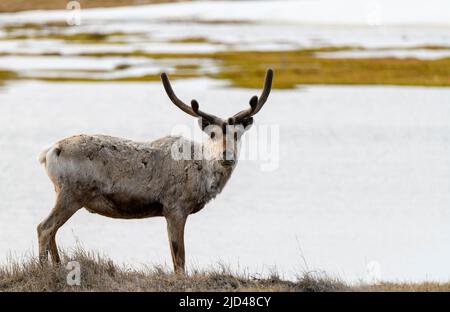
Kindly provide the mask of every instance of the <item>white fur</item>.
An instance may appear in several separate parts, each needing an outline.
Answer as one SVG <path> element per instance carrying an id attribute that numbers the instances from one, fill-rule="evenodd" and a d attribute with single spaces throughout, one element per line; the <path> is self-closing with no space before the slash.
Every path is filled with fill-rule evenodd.
<path id="1" fill-rule="evenodd" d="M 39 153 L 38 158 L 38 160 L 40 164 L 45 164 L 46 162 L 47 154 L 51 148 L 51 146 L 49 146 L 45 148 Z"/>

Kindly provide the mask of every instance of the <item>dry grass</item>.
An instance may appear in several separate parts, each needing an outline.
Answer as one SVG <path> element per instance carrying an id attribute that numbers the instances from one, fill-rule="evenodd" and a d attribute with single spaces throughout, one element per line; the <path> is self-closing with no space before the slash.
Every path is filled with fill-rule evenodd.
<path id="1" fill-rule="evenodd" d="M 383 282 L 377 285 L 363 286 L 359 286 L 355 287 L 355 291 L 388 292 L 450 292 L 450 282 L 443 283 L 437 282 L 410 283 L 404 282 L 395 283 L 389 282 Z"/>
<path id="2" fill-rule="evenodd" d="M 38 10 L 57 9 L 62 10 L 66 9 L 67 0 L 2 0 L 0 3 L 0 12 L 14 12 L 28 10 Z M 179 2 L 184 0 L 77 0 L 81 3 L 81 8 L 111 7 L 135 5 L 151 4 L 156 3 Z"/>
<path id="3" fill-rule="evenodd" d="M 72 261 L 79 261 L 81 269 L 81 286 L 69 286 L 66 281 L 69 271 L 63 266 L 54 267 L 50 266 L 41 266 L 35 258 L 23 262 L 11 261 L 5 266 L 0 268 L 0 291 L 155 291 L 159 292 L 182 291 L 335 291 L 346 290 L 347 286 L 337 280 L 321 277 L 314 278 L 307 274 L 295 282 L 282 280 L 275 274 L 267 278 L 259 278 L 241 274 L 234 274 L 223 265 L 217 269 L 206 272 L 195 271 L 186 276 L 178 276 L 161 267 L 155 267 L 142 270 L 138 270 L 116 265 L 110 260 L 93 253 L 77 249 L 70 258 L 66 252 L 63 257 L 65 262 Z"/>
<path id="4" fill-rule="evenodd" d="M 185 291 L 227 291 L 238 292 L 242 291 L 293 292 L 392 291 L 450 291 L 450 283 L 438 283 L 432 282 L 418 283 L 382 283 L 378 285 L 357 285 L 349 286 L 337 279 L 328 277 L 323 274 L 306 273 L 301 275 L 296 281 L 283 280 L 275 273 L 268 277 L 256 277 L 249 274 L 234 273 L 228 268 L 222 265 L 215 269 L 207 271 L 192 270 L 186 277 L 173 274 L 167 268 L 159 267 L 153 267 L 139 270 L 123 266 L 119 266 L 109 259 L 92 252 L 87 252 L 78 247 L 70 257 L 67 253 L 63 253 L 63 262 L 78 261 L 81 268 L 81 286 L 69 286 L 66 281 L 69 270 L 62 266 L 53 267 L 49 265 L 41 266 L 35 258 L 20 262 L 12 260 L 6 265 L 0 268 L 0 291 L 149 291 L 162 292 Z"/>
<path id="5" fill-rule="evenodd" d="M 11 71 L 5 70 L 0 69 L 0 86 L 2 85 L 4 81 L 9 80 L 15 79 L 17 78 L 17 74 Z"/>

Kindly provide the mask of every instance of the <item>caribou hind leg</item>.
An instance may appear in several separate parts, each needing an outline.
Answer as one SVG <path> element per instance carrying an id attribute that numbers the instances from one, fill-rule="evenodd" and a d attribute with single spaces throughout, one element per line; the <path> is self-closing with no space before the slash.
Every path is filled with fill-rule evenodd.
<path id="1" fill-rule="evenodd" d="M 62 189 L 57 195 L 55 206 L 47 218 L 40 223 L 37 228 L 39 245 L 39 259 L 42 264 L 48 262 L 48 253 L 50 252 L 52 260 L 56 265 L 60 260 L 55 238 L 58 230 L 74 213 L 82 207 L 82 205 L 78 204 L 70 193 L 66 193 Z"/>
<path id="2" fill-rule="evenodd" d="M 187 217 L 183 216 L 166 216 L 168 236 L 174 268 L 175 273 L 180 274 L 185 274 L 185 257 L 184 234 L 184 230 Z"/>
<path id="3" fill-rule="evenodd" d="M 52 260 L 53 263 L 58 264 L 60 263 L 60 258 L 57 245 L 56 242 L 56 233 L 51 236 L 49 244 L 49 249 Z"/>

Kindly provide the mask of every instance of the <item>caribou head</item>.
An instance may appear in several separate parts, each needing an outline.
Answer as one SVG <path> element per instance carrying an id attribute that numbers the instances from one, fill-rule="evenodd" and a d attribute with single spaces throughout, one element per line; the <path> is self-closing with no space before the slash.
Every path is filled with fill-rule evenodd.
<path id="1" fill-rule="evenodd" d="M 240 140 L 245 131 L 249 130 L 253 123 L 253 116 L 258 113 L 265 103 L 271 90 L 273 75 L 273 71 L 269 68 L 266 74 L 263 91 L 259 97 L 255 95 L 249 101 L 250 107 L 237 113 L 231 117 L 224 119 L 218 117 L 200 110 L 197 100 L 193 99 L 189 105 L 186 104 L 177 97 L 173 90 L 166 72 L 161 74 L 161 79 L 167 94 L 171 101 L 179 108 L 186 113 L 194 117 L 198 118 L 198 122 L 201 129 L 208 135 L 209 139 L 210 153 L 209 157 L 217 158 L 224 167 L 228 167 L 232 166 L 236 163 L 238 154 L 238 148 Z"/>

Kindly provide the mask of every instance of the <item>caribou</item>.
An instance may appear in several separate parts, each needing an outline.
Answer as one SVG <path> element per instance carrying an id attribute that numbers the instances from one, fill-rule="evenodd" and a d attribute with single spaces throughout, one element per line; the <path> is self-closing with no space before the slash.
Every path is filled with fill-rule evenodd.
<path id="1" fill-rule="evenodd" d="M 224 188 L 236 165 L 238 157 L 238 148 L 242 135 L 253 123 L 253 116 L 260 111 L 267 99 L 271 90 L 273 72 L 270 68 L 266 74 L 262 95 L 250 98 L 250 108 L 241 111 L 226 120 L 201 111 L 197 100 L 192 100 L 190 106 L 181 101 L 174 93 L 167 74 L 161 73 L 161 79 L 165 90 L 169 98 L 179 109 L 198 119 L 199 126 L 209 137 L 202 142 L 191 141 L 181 136 L 167 136 L 151 142 L 137 142 L 125 139 L 103 135 L 76 135 L 63 139 L 40 153 L 39 159 L 54 186 L 56 197 L 55 204 L 49 215 L 37 227 L 39 247 L 39 259 L 42 264 L 48 263 L 50 254 L 53 264 L 60 264 L 60 259 L 55 238 L 57 231 L 79 209 L 84 208 L 90 212 L 112 218 L 133 219 L 155 217 L 160 216 L 166 219 L 169 242 L 175 272 L 184 274 L 185 266 L 184 228 L 188 216 L 199 211 Z M 192 155 L 202 155 L 202 157 L 183 158 L 175 157 L 173 151 L 180 150 L 188 146 Z"/>

